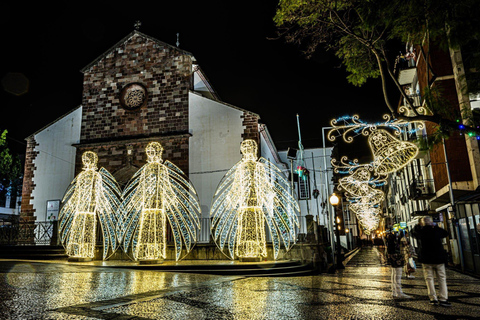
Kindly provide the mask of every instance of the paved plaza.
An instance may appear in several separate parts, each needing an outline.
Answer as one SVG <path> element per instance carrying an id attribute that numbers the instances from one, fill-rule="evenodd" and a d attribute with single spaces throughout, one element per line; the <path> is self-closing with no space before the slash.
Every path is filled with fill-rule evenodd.
<path id="1" fill-rule="evenodd" d="M 7 319 L 192 319 L 480 319 L 480 280 L 451 270 L 447 271 L 450 300 L 453 306 L 449 308 L 430 305 L 421 271 L 417 270 L 415 279 L 403 280 L 403 291 L 414 298 L 409 300 L 392 300 L 390 290 L 390 268 L 383 264 L 381 255 L 375 247 L 364 247 L 348 263 L 345 269 L 332 274 L 297 277 L 259 277 L 225 276 L 168 272 L 74 264 L 58 261 L 43 262 L 0 260 L 0 319 Z"/>

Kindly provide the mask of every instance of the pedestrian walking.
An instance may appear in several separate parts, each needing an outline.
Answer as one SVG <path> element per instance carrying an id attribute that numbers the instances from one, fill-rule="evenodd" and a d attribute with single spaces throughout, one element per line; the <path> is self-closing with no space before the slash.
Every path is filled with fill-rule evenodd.
<path id="1" fill-rule="evenodd" d="M 443 247 L 442 240 L 444 238 L 448 235 L 447 231 L 437 226 L 433 221 L 431 217 L 425 217 L 414 227 L 413 236 L 419 241 L 418 261 L 422 263 L 424 276 L 431 305 L 452 306 L 448 300 L 448 291 L 446 281 L 445 263 L 449 262 L 447 253 Z M 435 278 L 437 278 L 439 290 L 438 291 L 438 297 L 435 288 Z"/>
<path id="2" fill-rule="evenodd" d="M 391 267 L 391 281 L 392 295 L 394 299 L 401 298 L 407 299 L 412 297 L 403 293 L 401 285 L 402 271 L 405 264 L 405 257 L 404 253 L 405 241 L 401 241 L 404 236 L 403 231 L 393 231 L 386 235 L 386 244 L 387 262 Z"/>
<path id="3" fill-rule="evenodd" d="M 407 279 L 413 279 L 416 277 L 412 274 L 416 271 L 416 266 L 414 261 L 413 258 L 415 254 L 415 250 L 413 246 L 411 244 L 408 236 L 408 232 L 406 230 L 405 232 L 405 236 L 401 239 L 404 243 L 403 251 L 404 253 L 405 262 L 404 269 L 405 275 Z"/>

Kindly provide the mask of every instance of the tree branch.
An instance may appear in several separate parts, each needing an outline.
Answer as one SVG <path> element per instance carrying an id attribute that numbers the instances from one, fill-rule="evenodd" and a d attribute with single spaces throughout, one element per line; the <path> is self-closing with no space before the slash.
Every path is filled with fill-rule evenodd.
<path id="1" fill-rule="evenodd" d="M 382 84 L 382 88 L 385 102 L 392 115 L 396 117 L 397 113 L 391 104 L 389 100 L 388 95 L 386 83 L 386 77 L 384 67 L 382 63 L 380 55 L 377 50 L 373 46 L 369 45 L 369 48 L 376 58 L 380 73 L 381 80 Z"/>

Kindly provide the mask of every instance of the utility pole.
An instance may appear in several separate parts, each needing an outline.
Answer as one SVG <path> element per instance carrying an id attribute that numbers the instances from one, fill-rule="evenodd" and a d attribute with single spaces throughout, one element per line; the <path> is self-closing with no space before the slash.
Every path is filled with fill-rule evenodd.
<path id="1" fill-rule="evenodd" d="M 464 260 L 462 246 L 460 236 L 460 232 L 455 212 L 455 203 L 453 191 L 453 187 L 449 167 L 447 153 L 445 144 L 445 140 L 446 139 L 442 138 L 444 154 L 447 174 L 449 186 L 449 194 L 451 207 L 452 209 L 451 214 L 447 208 L 449 221 L 451 221 L 453 229 L 455 230 L 456 236 L 456 240 L 460 258 L 460 262 L 462 271 L 464 271 Z"/>
<path id="2" fill-rule="evenodd" d="M 300 153 L 300 160 L 297 160 L 297 168 L 300 167 L 304 167 L 304 159 L 303 161 L 304 151 L 303 146 L 301 140 L 301 135 L 299 119 L 299 115 L 298 114 L 296 115 L 297 119 L 297 126 L 299 139 L 298 144 L 299 149 Z M 300 232 L 301 234 L 302 224 L 302 219 L 301 210 L 300 212 L 300 216 L 299 223 Z M 305 235 L 307 232 L 307 230 L 305 230 Z M 308 207 L 308 201 L 307 203 L 307 209 Z"/>

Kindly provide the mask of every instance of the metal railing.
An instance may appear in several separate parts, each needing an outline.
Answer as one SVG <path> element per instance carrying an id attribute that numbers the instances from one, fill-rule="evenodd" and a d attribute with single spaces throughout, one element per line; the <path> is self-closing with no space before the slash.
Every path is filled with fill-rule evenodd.
<path id="1" fill-rule="evenodd" d="M 422 99 L 420 94 L 411 94 L 407 96 L 410 98 L 410 99 L 414 107 L 420 107 L 422 104 Z"/>
<path id="2" fill-rule="evenodd" d="M 410 181 L 410 189 L 409 198 L 415 200 L 424 200 L 432 197 L 435 193 L 434 180 L 432 179 L 414 179 Z"/>
<path id="3" fill-rule="evenodd" d="M 58 221 L 37 221 L 33 222 L 0 222 L 0 245 L 60 245 L 58 234 Z M 200 230 L 197 234 L 197 243 L 209 243 L 214 241 L 211 238 L 210 232 L 211 218 L 200 218 Z M 102 237 L 100 224 L 97 224 L 97 244 L 102 245 Z M 167 243 L 173 244 L 173 236 L 170 228 L 167 228 Z M 267 227 L 267 242 L 272 241 Z M 297 237 L 302 237 L 297 227 L 296 230 Z M 297 239 L 301 241 L 302 239 Z"/>
<path id="4" fill-rule="evenodd" d="M 46 222 L 4 222 L 0 224 L 0 244 L 3 245 L 57 245 L 57 221 L 48 221 Z"/>

